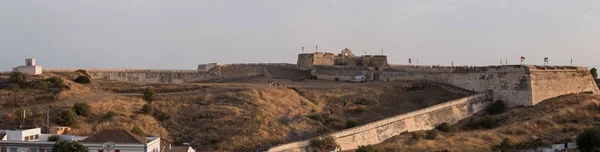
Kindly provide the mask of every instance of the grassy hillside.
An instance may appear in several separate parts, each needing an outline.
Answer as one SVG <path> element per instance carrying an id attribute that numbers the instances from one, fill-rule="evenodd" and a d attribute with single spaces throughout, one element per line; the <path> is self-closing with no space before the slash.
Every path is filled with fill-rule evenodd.
<path id="1" fill-rule="evenodd" d="M 71 87 L 52 94 L 56 96 L 62 92 L 87 92 L 87 95 L 76 94 L 69 98 L 60 100 L 34 99 L 30 104 L 22 105 L 29 113 L 27 122 L 33 126 L 45 126 L 45 112 L 49 107 L 52 123 L 56 124 L 59 111 L 72 109 L 74 103 L 86 103 L 90 105 L 90 116 L 77 116 L 76 123 L 68 134 L 81 135 L 90 135 L 105 129 L 123 129 L 130 130 L 137 126 L 146 135 L 163 137 L 167 141 L 178 143 L 189 142 L 199 150 L 208 151 L 224 150 L 229 151 L 252 151 L 256 148 L 264 148 L 288 142 L 301 140 L 392 116 L 461 97 L 465 95 L 450 92 L 439 86 L 422 82 L 372 83 L 350 84 L 352 83 L 313 80 L 289 83 L 291 87 L 268 87 L 263 79 L 251 80 L 252 83 L 237 82 L 230 84 L 226 83 L 212 84 L 158 84 L 128 83 L 100 80 L 84 85 L 69 82 L 78 74 L 50 75 L 59 76 Z M 20 105 L 2 111 L 0 119 L 0 127 L 9 128 L 16 126 L 13 113 Z M 141 99 L 141 91 L 147 87 L 155 87 L 158 93 L 158 100 L 150 102 Z M 149 104 L 154 110 L 148 114 L 142 111 L 143 104 Z M 48 91 L 43 89 L 34 89 L 21 92 L 28 94 L 36 94 L 36 91 Z M 0 92 L 13 93 L 11 89 L 0 89 Z M 6 94 L 0 94 L 0 98 L 11 98 Z M 110 111 L 114 116 L 106 118 Z"/>
<path id="2" fill-rule="evenodd" d="M 441 132 L 437 139 L 429 140 L 415 140 L 411 134 L 404 134 L 395 137 L 375 146 L 378 151 L 436 151 L 440 150 L 461 151 L 491 151 L 494 145 L 498 145 L 505 139 L 512 141 L 513 144 L 522 148 L 564 142 L 573 142 L 577 134 L 581 133 L 584 129 L 600 124 L 600 95 L 586 94 L 577 94 L 575 95 L 567 95 L 547 100 L 533 107 L 522 107 L 512 108 L 502 114 L 496 115 L 491 115 L 481 112 L 469 119 L 465 119 L 452 127 L 456 130 L 449 132 Z M 473 123 L 483 119 L 495 120 L 490 122 L 492 122 L 491 129 L 479 128 L 474 127 Z"/>

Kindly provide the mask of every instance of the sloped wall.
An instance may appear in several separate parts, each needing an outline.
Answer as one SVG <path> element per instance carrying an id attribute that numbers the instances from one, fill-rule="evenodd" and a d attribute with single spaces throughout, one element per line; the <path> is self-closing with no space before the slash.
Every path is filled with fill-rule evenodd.
<path id="1" fill-rule="evenodd" d="M 350 150 L 355 149 L 362 145 L 377 144 L 396 135 L 407 132 L 432 129 L 439 124 L 446 122 L 452 124 L 456 123 L 460 120 L 468 117 L 484 109 L 488 104 L 492 102 L 492 91 L 486 91 L 474 95 L 450 101 L 408 113 L 392 117 L 360 126 L 332 133 L 332 135 L 340 146 L 342 150 Z M 305 152 L 310 151 L 310 140 L 306 140 L 282 145 L 269 149 L 269 152 Z"/>

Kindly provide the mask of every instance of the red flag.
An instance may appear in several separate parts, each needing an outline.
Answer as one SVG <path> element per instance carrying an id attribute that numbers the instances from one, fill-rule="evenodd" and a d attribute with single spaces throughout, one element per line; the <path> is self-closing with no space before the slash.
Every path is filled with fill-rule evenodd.
<path id="1" fill-rule="evenodd" d="M 525 57 L 521 56 L 521 62 L 525 60 Z"/>

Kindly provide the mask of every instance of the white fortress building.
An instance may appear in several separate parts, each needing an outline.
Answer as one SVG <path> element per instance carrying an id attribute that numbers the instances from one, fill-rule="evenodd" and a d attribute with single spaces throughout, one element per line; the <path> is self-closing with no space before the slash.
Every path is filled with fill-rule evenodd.
<path id="1" fill-rule="evenodd" d="M 42 74 L 42 67 L 35 64 L 35 59 L 33 58 L 29 58 L 28 60 L 27 58 L 24 66 L 20 66 L 13 68 L 13 71 L 18 72 L 24 73 L 30 75 L 37 75 Z"/>

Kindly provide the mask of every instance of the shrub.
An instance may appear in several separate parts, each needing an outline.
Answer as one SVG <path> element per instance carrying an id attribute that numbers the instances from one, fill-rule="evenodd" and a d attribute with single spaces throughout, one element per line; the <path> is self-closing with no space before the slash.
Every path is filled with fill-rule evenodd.
<path id="1" fill-rule="evenodd" d="M 438 132 L 435 130 L 428 130 L 426 133 L 426 134 L 425 138 L 431 140 L 437 139 L 438 135 Z"/>
<path id="2" fill-rule="evenodd" d="M 76 114 L 82 116 L 88 116 L 90 112 L 90 106 L 86 103 L 76 103 L 73 108 Z"/>
<path id="3" fill-rule="evenodd" d="M 506 107 L 505 103 L 501 100 L 497 100 L 497 101 L 492 103 L 485 108 L 487 109 L 485 109 L 488 114 L 495 115 L 500 114 L 506 111 Z"/>
<path id="4" fill-rule="evenodd" d="M 592 76 L 594 79 L 598 78 L 597 68 L 596 70 L 596 68 L 592 68 L 591 70 L 590 68 L 590 72 Z"/>
<path id="5" fill-rule="evenodd" d="M 348 119 L 346 122 L 346 128 L 350 128 L 355 127 L 359 124 L 358 123 L 355 119 Z"/>
<path id="6" fill-rule="evenodd" d="M 144 104 L 142 108 L 142 112 L 145 114 L 151 114 L 153 110 L 153 107 L 149 104 Z"/>
<path id="7" fill-rule="evenodd" d="M 576 143 L 581 151 L 586 152 L 591 152 L 595 150 L 600 148 L 600 127 L 592 127 L 594 128 L 585 129 L 583 133 L 579 134 L 576 140 Z"/>
<path id="8" fill-rule="evenodd" d="M 137 125 L 133 127 L 131 131 L 131 132 L 141 136 L 144 137 L 146 136 L 142 129 L 138 126 Z"/>
<path id="9" fill-rule="evenodd" d="M 482 128 L 491 129 L 496 127 L 499 126 L 501 119 L 496 118 L 491 116 L 485 116 L 481 118 L 471 118 L 469 123 L 466 126 L 471 129 L 477 129 Z"/>
<path id="10" fill-rule="evenodd" d="M 47 141 L 51 142 L 55 142 L 59 140 L 59 136 L 57 135 L 52 135 L 48 137 Z"/>
<path id="11" fill-rule="evenodd" d="M 54 77 L 49 78 L 44 81 L 46 81 L 50 84 L 49 86 L 53 88 L 62 88 L 66 86 L 63 81 L 62 78 L 54 76 Z"/>
<path id="12" fill-rule="evenodd" d="M 158 119 L 160 121 L 162 121 L 170 119 L 170 115 L 169 114 L 159 110 L 155 110 L 154 115 L 154 117 Z"/>
<path id="13" fill-rule="evenodd" d="M 445 122 L 435 127 L 436 129 L 444 132 L 448 132 L 453 130 L 452 126 L 448 123 Z"/>
<path id="14" fill-rule="evenodd" d="M 145 89 L 143 93 L 143 99 L 147 101 L 151 101 L 149 102 L 156 100 L 156 90 L 152 87 L 149 87 L 145 88 Z"/>
<path id="15" fill-rule="evenodd" d="M 338 147 L 338 146 L 335 140 L 332 136 L 328 135 L 325 136 L 319 137 L 318 137 L 312 140 L 311 141 L 311 146 L 317 149 L 322 150 L 330 149 Z"/>
<path id="16" fill-rule="evenodd" d="M 59 141 L 55 143 L 52 148 L 52 152 L 88 152 L 88 148 L 80 144 L 79 142 L 75 141 Z"/>
<path id="17" fill-rule="evenodd" d="M 87 84 L 91 83 L 91 81 L 89 77 L 87 76 L 79 76 L 73 81 L 81 84 Z"/>
<path id="18" fill-rule="evenodd" d="M 357 150 L 354 152 L 375 152 L 375 148 L 371 145 L 367 145 L 365 146 L 359 146 Z"/>
<path id="19" fill-rule="evenodd" d="M 339 78 L 335 77 L 337 78 L 334 78 L 335 81 L 339 81 Z"/>
<path id="20" fill-rule="evenodd" d="M 50 85 L 47 81 L 41 80 L 37 80 L 36 83 L 35 88 L 43 90 L 48 89 Z"/>
<path id="21" fill-rule="evenodd" d="M 27 81 L 27 77 L 24 73 L 18 72 L 11 72 L 9 76 L 9 81 L 12 83 L 19 84 L 23 84 Z"/>
<path id="22" fill-rule="evenodd" d="M 116 117 L 116 113 L 112 111 L 108 111 L 103 117 L 103 119 L 107 120 L 112 119 L 115 115 Z"/>
<path id="23" fill-rule="evenodd" d="M 422 132 L 412 132 L 411 135 L 412 135 L 412 139 L 416 141 L 423 139 L 425 136 L 426 135 Z"/>
<path id="24" fill-rule="evenodd" d="M 59 113 L 58 120 L 58 124 L 66 126 L 70 126 L 75 124 L 76 114 L 76 113 L 71 110 L 66 110 Z"/>
<path id="25" fill-rule="evenodd" d="M 90 77 L 90 76 L 87 72 L 87 71 L 82 69 L 79 69 L 75 71 L 79 73 L 80 73 L 88 77 Z"/>
<path id="26" fill-rule="evenodd" d="M 505 137 L 499 145 L 495 145 L 492 147 L 492 151 L 505 151 L 513 148 L 513 145 L 510 139 L 506 138 Z"/>

